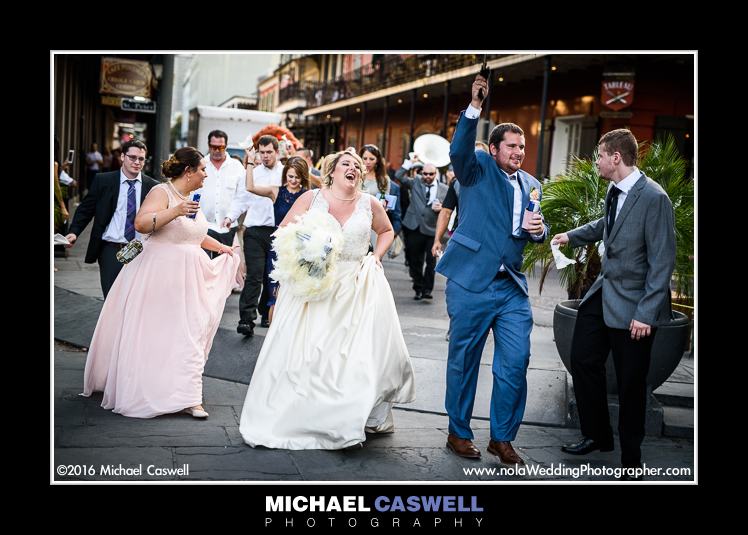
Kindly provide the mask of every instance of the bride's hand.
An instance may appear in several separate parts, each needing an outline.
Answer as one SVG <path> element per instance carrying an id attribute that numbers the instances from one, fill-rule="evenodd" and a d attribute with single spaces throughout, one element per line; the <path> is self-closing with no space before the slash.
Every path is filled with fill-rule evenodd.
<path id="1" fill-rule="evenodd" d="M 381 260 L 377 255 L 373 255 L 374 258 L 378 267 L 383 269 L 383 266 Z"/>

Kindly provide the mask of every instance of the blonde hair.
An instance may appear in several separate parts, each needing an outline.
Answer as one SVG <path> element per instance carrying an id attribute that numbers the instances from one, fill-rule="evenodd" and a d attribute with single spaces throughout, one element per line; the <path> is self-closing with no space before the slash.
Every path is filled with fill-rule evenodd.
<path id="1" fill-rule="evenodd" d="M 323 179 L 322 181 L 325 186 L 330 187 L 332 183 L 332 175 L 339 160 L 345 155 L 352 156 L 359 167 L 359 176 L 358 180 L 362 182 L 364 166 L 361 157 L 352 150 L 346 149 L 346 150 L 331 154 L 325 157 L 322 167 L 323 169 Z"/>

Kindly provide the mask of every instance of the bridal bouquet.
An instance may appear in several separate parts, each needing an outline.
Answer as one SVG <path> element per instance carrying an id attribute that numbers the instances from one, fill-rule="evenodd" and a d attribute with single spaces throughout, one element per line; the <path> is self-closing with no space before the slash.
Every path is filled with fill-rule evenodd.
<path id="1" fill-rule="evenodd" d="M 280 228 L 274 234 L 273 249 L 278 257 L 274 264 L 274 269 L 270 275 L 272 279 L 279 282 L 283 291 L 289 291 L 295 295 L 309 300 L 320 299 L 331 286 L 334 279 L 338 257 L 343 245 L 343 237 L 339 224 L 329 213 L 314 210 L 308 212 L 297 218 L 295 222 Z"/>

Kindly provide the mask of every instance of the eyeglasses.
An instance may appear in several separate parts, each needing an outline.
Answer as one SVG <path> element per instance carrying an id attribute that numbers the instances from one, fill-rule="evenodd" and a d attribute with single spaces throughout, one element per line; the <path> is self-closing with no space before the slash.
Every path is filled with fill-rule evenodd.
<path id="1" fill-rule="evenodd" d="M 143 163 L 145 161 L 145 157 L 138 157 L 134 155 L 126 154 L 125 155 L 130 161 L 134 163 L 139 162 Z"/>
<path id="2" fill-rule="evenodd" d="M 422 175 L 425 176 L 434 176 L 436 175 L 435 171 L 434 173 L 423 172 Z"/>
<path id="3" fill-rule="evenodd" d="M 226 145 L 215 145 L 209 144 L 209 149 L 212 150 L 216 151 L 223 152 L 226 150 Z"/>

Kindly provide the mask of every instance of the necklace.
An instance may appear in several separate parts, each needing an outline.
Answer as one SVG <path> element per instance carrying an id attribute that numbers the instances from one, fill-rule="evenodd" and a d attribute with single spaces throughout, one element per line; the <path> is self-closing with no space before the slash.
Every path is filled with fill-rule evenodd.
<path id="1" fill-rule="evenodd" d="M 182 199 L 187 201 L 188 197 L 180 193 L 176 187 L 175 187 L 171 181 L 167 181 L 167 182 L 175 193 Z"/>
<path id="2" fill-rule="evenodd" d="M 330 189 L 330 192 L 333 196 L 335 198 L 342 201 L 352 201 L 356 199 L 356 195 L 353 197 L 349 199 L 339 197 L 334 193 L 332 189 Z"/>

